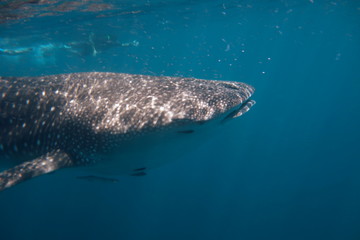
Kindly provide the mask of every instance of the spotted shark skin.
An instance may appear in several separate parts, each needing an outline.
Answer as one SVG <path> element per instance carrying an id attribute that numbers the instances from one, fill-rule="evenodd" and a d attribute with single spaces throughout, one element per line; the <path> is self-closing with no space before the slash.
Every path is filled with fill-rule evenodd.
<path id="1" fill-rule="evenodd" d="M 190 78 L 136 75 L 120 73 L 90 72 L 31 77 L 0 77 L 0 170 L 0 191 L 24 181 L 62 168 L 77 167 L 90 167 L 102 163 L 104 169 L 108 168 L 106 159 L 112 159 L 111 168 L 124 168 L 122 172 L 137 176 L 145 175 L 144 162 L 133 163 L 128 159 L 129 170 L 121 165 L 122 161 L 132 155 L 120 155 L 128 149 L 136 149 L 132 152 L 138 152 L 137 145 L 148 146 L 150 143 L 158 141 L 156 146 L 161 145 L 164 138 L 158 136 L 175 136 L 168 139 L 177 139 L 179 135 L 195 135 L 197 126 L 202 126 L 215 121 L 222 122 L 238 117 L 248 111 L 256 102 L 250 99 L 255 89 L 246 83 L 206 80 Z M 147 155 L 143 155 L 139 158 L 147 158 Z M 173 146 L 179 146 L 176 142 Z"/>

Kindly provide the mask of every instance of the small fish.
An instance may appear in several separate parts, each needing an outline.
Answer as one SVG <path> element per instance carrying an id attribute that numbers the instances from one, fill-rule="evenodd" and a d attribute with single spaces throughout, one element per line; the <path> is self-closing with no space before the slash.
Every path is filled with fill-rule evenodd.
<path id="1" fill-rule="evenodd" d="M 117 183 L 118 181 L 118 179 L 112 178 L 101 177 L 99 176 L 89 175 L 87 176 L 78 176 L 77 179 L 84 180 L 91 182 L 95 182 L 112 183 Z"/>

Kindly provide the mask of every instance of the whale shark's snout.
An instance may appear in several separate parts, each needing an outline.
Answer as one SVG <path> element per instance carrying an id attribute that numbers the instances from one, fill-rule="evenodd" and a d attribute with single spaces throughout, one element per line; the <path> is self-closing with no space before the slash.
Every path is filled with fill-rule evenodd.
<path id="1" fill-rule="evenodd" d="M 176 107 L 185 109 L 186 113 L 184 118 L 191 119 L 195 121 L 208 121 L 220 117 L 223 122 L 240 116 L 247 112 L 256 103 L 251 98 L 255 90 L 255 88 L 245 83 L 239 82 L 206 80 L 205 82 L 197 83 L 190 93 L 196 96 L 196 98 L 191 100 L 191 104 L 184 106 L 178 104 Z M 190 94 L 186 94 L 188 98 Z"/>
<path id="2" fill-rule="evenodd" d="M 252 106 L 256 103 L 255 101 L 251 99 L 251 97 L 255 91 L 254 87 L 245 83 L 237 82 L 225 82 L 223 83 L 224 87 L 234 90 L 234 95 L 230 94 L 230 96 L 231 100 L 228 100 L 231 105 L 234 104 L 235 109 L 231 110 L 230 111 L 222 120 L 222 123 L 227 121 L 227 120 L 239 117 L 248 111 L 249 111 Z"/>

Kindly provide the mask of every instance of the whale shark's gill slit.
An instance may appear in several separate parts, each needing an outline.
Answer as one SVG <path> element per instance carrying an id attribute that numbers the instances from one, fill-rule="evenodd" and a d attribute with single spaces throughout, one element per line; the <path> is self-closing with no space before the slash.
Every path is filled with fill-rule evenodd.
<path id="1" fill-rule="evenodd" d="M 177 133 L 190 134 L 196 132 L 194 130 L 191 129 L 187 130 L 177 131 Z"/>

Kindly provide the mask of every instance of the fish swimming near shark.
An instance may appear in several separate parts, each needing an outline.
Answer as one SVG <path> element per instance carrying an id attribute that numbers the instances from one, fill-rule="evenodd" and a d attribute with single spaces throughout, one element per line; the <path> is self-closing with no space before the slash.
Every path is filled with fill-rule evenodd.
<path id="1" fill-rule="evenodd" d="M 111 176 L 125 174 L 142 177 L 147 169 L 158 166 L 184 153 L 209 136 L 213 129 L 229 120 L 240 116 L 246 112 L 256 103 L 250 99 L 255 90 L 252 86 L 239 82 L 204 80 L 192 78 L 136 75 L 120 73 L 90 72 L 31 77 L 0 77 L 0 172 L 0 191 L 37 176 L 49 173 L 60 169 L 78 167 L 103 176 Z"/>

